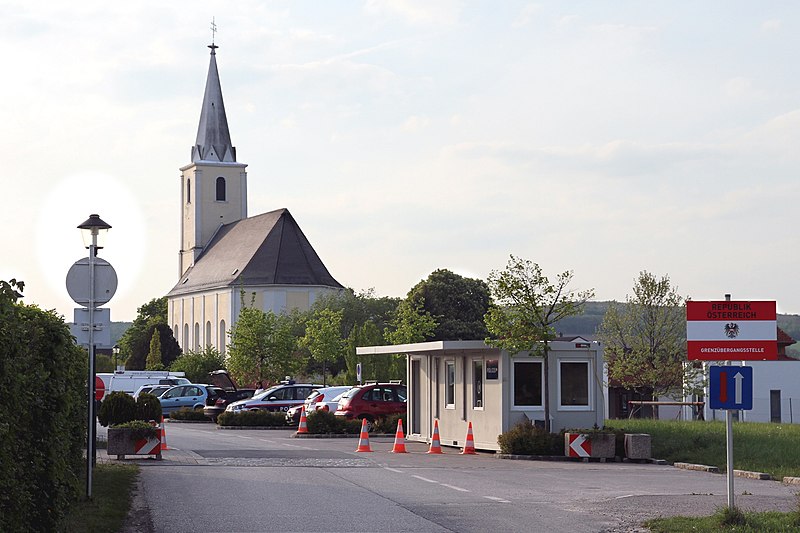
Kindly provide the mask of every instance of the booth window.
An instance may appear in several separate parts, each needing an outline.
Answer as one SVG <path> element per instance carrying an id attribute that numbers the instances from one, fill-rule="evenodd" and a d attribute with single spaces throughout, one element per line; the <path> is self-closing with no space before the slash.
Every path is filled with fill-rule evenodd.
<path id="1" fill-rule="evenodd" d="M 445 364 L 446 384 L 445 391 L 445 408 L 455 408 L 455 361 L 446 361 Z"/>
<path id="2" fill-rule="evenodd" d="M 564 407 L 589 407 L 589 361 L 559 361 L 560 406 Z"/>
<path id="3" fill-rule="evenodd" d="M 479 409 L 483 408 L 483 360 L 473 360 L 473 408 Z"/>
<path id="4" fill-rule="evenodd" d="M 514 406 L 531 406 L 542 407 L 542 362 L 536 361 L 514 361 Z"/>

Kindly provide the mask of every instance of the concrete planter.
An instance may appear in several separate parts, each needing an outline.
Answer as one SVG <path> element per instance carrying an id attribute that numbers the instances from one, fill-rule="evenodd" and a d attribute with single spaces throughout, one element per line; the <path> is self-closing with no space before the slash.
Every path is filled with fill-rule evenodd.
<path id="1" fill-rule="evenodd" d="M 109 428 L 108 432 L 107 455 L 116 455 L 118 459 L 124 459 L 126 455 L 149 455 L 154 456 L 158 459 L 161 459 L 161 443 L 157 433 L 155 437 L 139 438 L 135 438 L 135 430 L 128 428 Z"/>
<path id="2" fill-rule="evenodd" d="M 565 455 L 569 457 L 590 458 L 611 458 L 615 457 L 615 450 L 616 446 L 614 433 L 608 433 L 594 432 L 592 433 L 565 433 Z"/>
<path id="3" fill-rule="evenodd" d="M 651 435 L 647 434 L 625 434 L 624 439 L 625 456 L 629 459 L 638 460 L 650 459 L 652 455 L 651 446 Z"/>

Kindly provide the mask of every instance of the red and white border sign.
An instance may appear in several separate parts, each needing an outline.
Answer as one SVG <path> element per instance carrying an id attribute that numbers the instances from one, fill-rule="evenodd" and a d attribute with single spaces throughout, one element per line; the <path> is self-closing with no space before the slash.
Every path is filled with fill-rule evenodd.
<path id="1" fill-rule="evenodd" d="M 776 301 L 694 301 L 690 300 L 686 302 L 687 320 L 687 351 L 689 360 L 777 360 L 777 342 Z"/>

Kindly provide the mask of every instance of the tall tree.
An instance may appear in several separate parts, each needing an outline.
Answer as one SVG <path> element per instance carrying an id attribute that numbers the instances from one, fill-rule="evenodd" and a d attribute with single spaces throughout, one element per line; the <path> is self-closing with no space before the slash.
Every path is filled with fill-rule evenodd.
<path id="1" fill-rule="evenodd" d="M 150 343 L 150 348 L 146 362 L 146 370 L 163 370 L 164 366 L 162 362 L 161 345 L 159 333 L 157 329 L 153 331 Z"/>
<path id="2" fill-rule="evenodd" d="M 161 363 L 168 367 L 180 354 L 181 350 L 168 323 L 167 316 L 167 297 L 162 297 L 151 300 L 137 309 L 137 315 L 131 327 L 127 329 L 119 341 L 121 355 L 124 359 L 127 368 L 133 370 L 141 370 L 145 369 L 147 357 L 150 351 L 150 344 L 154 330 L 158 331 L 161 347 Z"/>
<path id="3" fill-rule="evenodd" d="M 345 351 L 345 343 L 341 335 L 341 323 L 343 316 L 343 312 L 329 309 L 322 309 L 315 312 L 306 325 L 306 332 L 304 337 L 300 340 L 300 344 L 308 348 L 311 355 L 314 359 L 323 363 L 323 385 L 326 385 L 326 370 L 327 364 L 344 355 Z"/>
<path id="4" fill-rule="evenodd" d="M 276 314 L 271 311 L 265 312 L 255 307 L 243 307 L 236 323 L 230 333 L 230 341 L 227 363 L 229 372 L 237 383 L 276 382 L 286 375 L 291 374 L 295 367 L 293 356 L 297 338 L 292 334 L 292 318 L 286 315 Z"/>
<path id="5" fill-rule="evenodd" d="M 594 296 L 593 289 L 577 292 L 567 288 L 573 278 L 573 271 L 561 272 L 552 283 L 545 275 L 537 263 L 511 256 L 504 271 L 491 271 L 487 282 L 495 302 L 490 308 L 485 319 L 488 331 L 493 336 L 485 340 L 489 344 L 512 353 L 527 352 L 543 358 L 545 430 L 550 431 L 549 343 L 557 337 L 554 326 L 560 319 L 580 313 L 586 301 Z"/>
<path id="6" fill-rule="evenodd" d="M 409 298 L 401 301 L 397 308 L 389 326 L 384 330 L 384 338 L 391 344 L 404 344 L 422 342 L 430 339 L 433 335 L 437 325 L 436 319 L 424 309 L 424 301 L 412 302 Z"/>
<path id="7" fill-rule="evenodd" d="M 675 398 L 682 396 L 686 385 L 693 382 L 698 370 L 686 364 L 685 333 L 685 300 L 671 284 L 669 276 L 665 275 L 659 278 L 645 270 L 634 280 L 633 295 L 627 295 L 625 304 L 611 303 L 598 330 L 599 338 L 603 342 L 608 368 L 609 378 L 624 387 L 644 394 L 652 394 L 654 400 L 661 396 L 671 396 Z"/>
<path id="8" fill-rule="evenodd" d="M 485 338 L 488 334 L 484 318 L 491 301 L 488 285 L 482 280 L 463 277 L 446 269 L 438 269 L 431 273 L 428 278 L 417 283 L 409 292 L 407 298 L 414 304 L 422 304 L 422 308 L 432 316 L 438 323 L 430 340 L 472 340 Z"/>

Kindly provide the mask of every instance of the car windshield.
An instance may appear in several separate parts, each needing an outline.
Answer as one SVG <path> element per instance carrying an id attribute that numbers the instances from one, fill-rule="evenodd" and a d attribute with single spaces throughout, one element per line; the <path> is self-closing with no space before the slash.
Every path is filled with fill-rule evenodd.
<path id="1" fill-rule="evenodd" d="M 331 401 L 339 401 L 340 399 L 348 397 L 348 393 L 354 389 L 349 389 L 335 396 Z"/>
<path id="2" fill-rule="evenodd" d="M 360 387 L 354 387 L 354 388 L 350 390 L 343 394 L 342 399 L 347 398 L 352 398 L 356 393 L 356 392 L 360 390 Z"/>
<path id="3" fill-rule="evenodd" d="M 256 400 L 261 400 L 267 397 L 277 389 L 280 387 L 279 384 L 278 386 L 274 386 L 258 394 L 253 396 L 252 398 Z"/>

